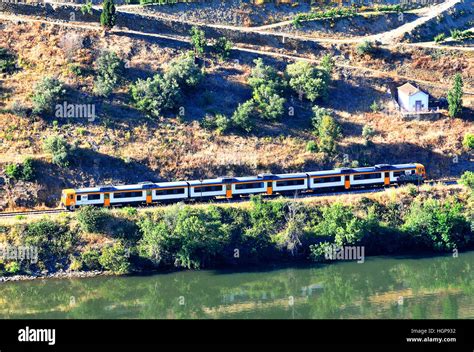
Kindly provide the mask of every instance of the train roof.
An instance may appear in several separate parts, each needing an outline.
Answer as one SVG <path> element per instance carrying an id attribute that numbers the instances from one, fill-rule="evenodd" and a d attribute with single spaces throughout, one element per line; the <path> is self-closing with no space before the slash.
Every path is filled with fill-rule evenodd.
<path id="1" fill-rule="evenodd" d="M 176 182 L 167 182 L 153 183 L 149 182 L 136 184 L 122 185 L 108 185 L 93 187 L 81 188 L 73 190 L 78 194 L 85 193 L 107 192 L 126 191 L 137 191 L 141 190 L 162 188 L 179 187 L 187 187 L 187 182 L 183 181 L 178 181 Z"/>
<path id="2" fill-rule="evenodd" d="M 331 170 L 318 171 L 310 172 L 306 172 L 310 176 L 322 176 L 339 175 L 353 173 L 376 172 L 380 171 L 393 170 L 405 169 L 410 168 L 415 168 L 417 164 L 411 163 L 407 164 L 399 164 L 395 165 L 385 164 L 381 164 L 370 167 L 346 168 L 339 168 Z"/>

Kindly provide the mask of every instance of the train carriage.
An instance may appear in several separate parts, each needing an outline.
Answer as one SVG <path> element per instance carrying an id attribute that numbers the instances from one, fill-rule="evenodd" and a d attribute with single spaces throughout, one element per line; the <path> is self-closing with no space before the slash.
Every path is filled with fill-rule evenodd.
<path id="1" fill-rule="evenodd" d="M 163 203 L 172 201 L 191 200 L 203 200 L 219 198 L 231 198 L 259 194 L 285 194 L 297 192 L 303 192 L 326 191 L 338 189 L 349 190 L 353 188 L 374 187 L 379 187 L 412 182 L 419 182 L 426 178 L 426 170 L 422 164 L 411 163 L 393 165 L 381 164 L 370 167 L 350 168 L 342 168 L 331 170 L 282 174 L 260 174 L 256 176 L 238 177 L 224 177 L 212 179 L 157 183 L 147 182 L 131 185 L 93 187 L 63 190 L 61 198 L 61 205 L 69 210 L 73 210 L 77 207 L 88 205 L 111 207 L 112 206 L 150 204 Z"/>

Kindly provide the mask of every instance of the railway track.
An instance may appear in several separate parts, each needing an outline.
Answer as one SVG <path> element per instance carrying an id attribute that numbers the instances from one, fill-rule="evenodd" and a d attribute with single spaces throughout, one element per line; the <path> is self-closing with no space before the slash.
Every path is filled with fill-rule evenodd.
<path id="1" fill-rule="evenodd" d="M 288 199 L 294 199 L 299 200 L 309 198 L 338 196 L 360 194 L 365 194 L 383 192 L 389 189 L 400 186 L 392 185 L 389 188 L 383 187 L 361 189 L 357 189 L 349 191 L 330 192 L 318 193 L 301 193 L 290 195 L 281 195 L 265 196 L 266 199 L 275 199 L 279 198 Z M 69 211 L 59 208 L 55 209 L 10 212 L 0 212 L 0 218 L 6 218 L 20 216 L 45 215 L 50 214 L 66 213 Z M 232 199 L 220 198 L 209 200 L 203 200 L 195 199 L 185 203 L 189 205 L 210 204 L 228 204 L 249 202 L 250 197 L 241 197 Z M 440 181 L 434 180 L 428 180 L 421 185 L 433 185 L 441 183 L 444 185 L 449 186 L 455 185 L 459 182 L 455 180 Z M 149 210 L 158 209 L 174 203 L 163 203 L 163 204 L 148 206 L 138 206 L 137 210 Z"/>

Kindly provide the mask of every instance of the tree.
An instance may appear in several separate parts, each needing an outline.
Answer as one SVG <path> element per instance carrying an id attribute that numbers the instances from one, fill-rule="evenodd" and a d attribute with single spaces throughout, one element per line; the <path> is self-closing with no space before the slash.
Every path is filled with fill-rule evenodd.
<path id="1" fill-rule="evenodd" d="M 236 109 L 231 118 L 232 125 L 244 131 L 249 132 L 254 128 L 254 124 L 252 120 L 253 115 L 254 111 L 254 103 L 252 99 L 238 105 L 237 109 Z"/>
<path id="2" fill-rule="evenodd" d="M 328 154 L 333 154 L 336 149 L 336 141 L 341 135 L 340 127 L 335 120 L 331 117 L 326 115 L 321 120 L 318 130 L 318 134 L 319 138 L 318 145 L 319 150 Z"/>
<path id="3" fill-rule="evenodd" d="M 193 26 L 190 32 L 191 38 L 191 42 L 194 49 L 195 55 L 197 57 L 198 57 L 204 53 L 207 44 L 207 40 L 206 40 L 204 31 L 199 29 L 195 26 Z"/>
<path id="4" fill-rule="evenodd" d="M 287 66 L 286 72 L 289 77 L 289 85 L 293 90 L 299 94 L 304 94 L 308 100 L 313 102 L 318 98 L 327 96 L 327 92 L 329 80 L 328 72 L 330 73 L 330 71 L 326 71 L 331 69 L 329 63 L 325 60 L 326 69 L 320 70 L 314 67 L 309 62 L 300 61 Z"/>
<path id="5" fill-rule="evenodd" d="M 102 12 L 100 18 L 100 22 L 103 27 L 109 30 L 116 25 L 116 12 L 114 2 L 113 0 L 104 0 Z"/>
<path id="6" fill-rule="evenodd" d="M 43 77 L 34 87 L 34 91 L 32 97 L 33 109 L 33 113 L 39 114 L 53 111 L 54 106 L 65 93 L 62 82 L 55 78 L 49 77 Z"/>
<path id="7" fill-rule="evenodd" d="M 269 86 L 277 92 L 279 93 L 282 89 L 283 85 L 281 78 L 276 70 L 272 67 L 264 64 L 262 59 L 258 58 L 253 61 L 255 65 L 252 69 L 250 74 L 248 80 L 249 85 L 255 90 L 262 85 Z"/>
<path id="8" fill-rule="evenodd" d="M 52 162 L 58 166 L 65 167 L 69 166 L 72 153 L 73 149 L 62 136 L 51 136 L 44 140 L 43 145 L 43 149 L 47 152 L 52 154 Z"/>
<path id="9" fill-rule="evenodd" d="M 284 108 L 285 98 L 279 96 L 275 90 L 272 85 L 263 85 L 263 84 L 254 89 L 253 94 L 253 99 L 256 108 L 259 114 L 263 119 L 272 120 L 276 120 L 282 116 L 284 112 Z"/>
<path id="10" fill-rule="evenodd" d="M 313 127 L 315 131 L 318 131 L 321 121 L 324 116 L 331 116 L 332 114 L 331 110 L 315 105 L 312 109 L 313 113 L 312 122 Z"/>
<path id="11" fill-rule="evenodd" d="M 102 51 L 98 58 L 97 63 L 97 75 L 95 81 L 94 87 L 94 91 L 97 95 L 106 97 L 110 95 L 115 87 L 119 84 L 122 75 L 124 70 L 124 63 L 118 56 L 115 52 L 106 51 Z"/>
<path id="12" fill-rule="evenodd" d="M 448 91 L 448 96 L 447 98 L 449 106 L 448 112 L 450 117 L 458 117 L 462 110 L 462 106 L 463 100 L 462 102 L 463 92 L 463 82 L 462 77 L 460 73 L 456 73 L 454 77 L 454 83 L 452 89 Z"/>

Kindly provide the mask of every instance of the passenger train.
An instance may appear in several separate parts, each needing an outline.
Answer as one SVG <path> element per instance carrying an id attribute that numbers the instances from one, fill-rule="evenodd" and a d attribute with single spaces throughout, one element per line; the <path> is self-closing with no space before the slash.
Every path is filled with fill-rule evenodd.
<path id="1" fill-rule="evenodd" d="M 349 168 L 340 168 L 332 170 L 282 174 L 260 174 L 256 176 L 240 177 L 225 177 L 212 179 L 158 183 L 146 182 L 137 184 L 71 189 L 63 189 L 61 199 L 61 206 L 71 211 L 81 206 L 90 205 L 108 207 L 130 205 L 146 205 L 189 200 L 207 200 L 221 198 L 230 199 L 245 196 L 260 194 L 266 195 L 317 192 L 322 192 L 369 187 L 382 187 L 397 184 L 422 182 L 426 177 L 425 167 L 421 164 L 411 163 L 394 165 L 382 164 L 371 167 Z"/>

